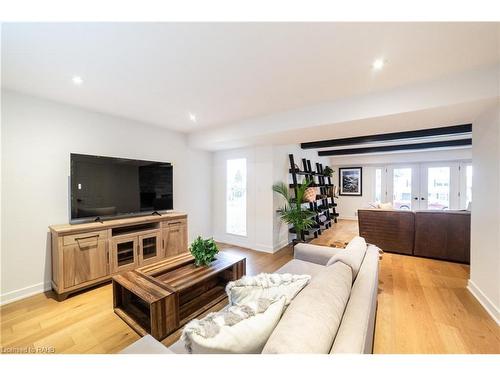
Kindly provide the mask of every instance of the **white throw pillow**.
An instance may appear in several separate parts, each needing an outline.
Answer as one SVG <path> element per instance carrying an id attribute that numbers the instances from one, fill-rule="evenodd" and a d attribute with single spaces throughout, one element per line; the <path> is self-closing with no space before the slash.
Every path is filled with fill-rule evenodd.
<path id="1" fill-rule="evenodd" d="M 232 306 L 222 311 L 210 314 L 200 320 L 193 320 L 185 326 L 181 338 L 184 342 L 188 352 L 195 354 L 246 354 L 261 353 L 264 346 L 280 319 L 285 306 L 286 298 L 283 296 L 274 301 L 263 299 L 256 300 L 246 305 Z"/>
<path id="2" fill-rule="evenodd" d="M 392 210 L 393 208 L 393 207 L 392 203 L 388 202 L 386 203 L 380 203 L 378 208 L 380 209 L 387 210 Z"/>
<path id="3" fill-rule="evenodd" d="M 228 296 L 230 305 L 238 305 L 248 303 L 259 298 L 263 298 L 275 300 L 282 296 L 286 296 L 286 305 L 290 304 L 291 300 L 308 284 L 311 279 L 311 275 L 293 275 L 289 273 L 281 274 L 276 273 L 272 274 L 262 273 L 255 276 L 245 276 L 238 280 L 229 282 L 226 287 L 226 292 Z"/>
<path id="4" fill-rule="evenodd" d="M 344 251 L 338 253 L 331 257 L 325 266 L 329 266 L 339 261 L 351 267 L 352 271 L 353 282 L 356 277 L 358 273 L 364 258 L 367 248 L 366 240 L 362 237 L 357 236 L 351 240 L 344 250 Z"/>

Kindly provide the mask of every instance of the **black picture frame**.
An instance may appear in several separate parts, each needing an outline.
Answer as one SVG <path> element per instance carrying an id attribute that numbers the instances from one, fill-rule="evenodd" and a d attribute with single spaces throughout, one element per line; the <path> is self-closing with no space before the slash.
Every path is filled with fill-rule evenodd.
<path id="1" fill-rule="evenodd" d="M 342 168 L 339 168 L 339 196 L 362 196 L 362 187 L 363 183 L 362 174 L 362 167 L 346 167 Z M 347 174 L 351 175 L 350 180 L 344 179 L 344 175 L 348 175 Z"/>

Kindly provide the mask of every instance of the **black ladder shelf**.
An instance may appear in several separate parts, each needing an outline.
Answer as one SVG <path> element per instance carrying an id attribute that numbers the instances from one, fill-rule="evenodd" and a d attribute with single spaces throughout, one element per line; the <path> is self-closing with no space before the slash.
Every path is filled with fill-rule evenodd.
<path id="1" fill-rule="evenodd" d="M 297 235 L 297 238 L 306 241 L 305 235 L 317 238 L 321 233 L 322 228 L 326 229 L 331 227 L 332 222 L 337 223 L 338 214 L 336 211 L 335 197 L 333 196 L 334 188 L 330 177 L 325 176 L 322 163 L 316 163 L 316 171 L 314 172 L 311 167 L 311 161 L 304 158 L 302 160 L 303 169 L 301 170 L 296 167 L 293 154 L 289 154 L 290 167 L 289 171 L 292 177 L 292 183 L 288 186 L 293 189 L 296 197 L 299 183 L 298 176 L 304 176 L 304 179 L 308 179 L 312 181 L 309 187 L 315 187 L 319 188 L 319 195 L 318 193 L 314 202 L 303 202 L 303 204 L 308 204 L 311 211 L 315 212 L 314 219 L 316 223 L 313 227 L 298 235 L 292 227 L 289 232 Z"/>

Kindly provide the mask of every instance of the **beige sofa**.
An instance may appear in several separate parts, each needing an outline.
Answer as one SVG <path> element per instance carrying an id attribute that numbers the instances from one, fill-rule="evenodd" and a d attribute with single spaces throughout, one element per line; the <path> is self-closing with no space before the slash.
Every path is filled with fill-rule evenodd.
<path id="1" fill-rule="evenodd" d="M 294 259 L 275 272 L 281 273 L 308 274 L 312 276 L 310 283 L 299 293 L 285 311 L 263 349 L 262 353 L 317 353 L 324 354 L 347 353 L 372 353 L 377 301 L 379 250 L 376 246 L 365 244 L 364 239 L 356 237 L 345 250 L 307 244 L 299 244 L 295 246 Z M 183 343 L 179 340 L 168 348 L 150 336 L 145 336 L 124 350 L 121 354 L 182 354 L 186 353 Z"/>

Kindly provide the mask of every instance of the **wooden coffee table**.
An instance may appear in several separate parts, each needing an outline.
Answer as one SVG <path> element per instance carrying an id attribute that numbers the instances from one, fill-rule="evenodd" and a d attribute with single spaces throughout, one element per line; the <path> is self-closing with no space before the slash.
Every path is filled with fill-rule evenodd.
<path id="1" fill-rule="evenodd" d="M 215 261 L 209 266 L 198 267 L 194 266 L 194 259 L 188 252 L 171 258 L 118 275 L 113 277 L 113 303 L 114 311 L 118 315 L 138 333 L 142 336 L 150 334 L 158 340 L 162 340 L 171 333 L 227 297 L 225 287 L 228 282 L 241 278 L 246 272 L 246 258 L 225 253 L 218 253 Z"/>

